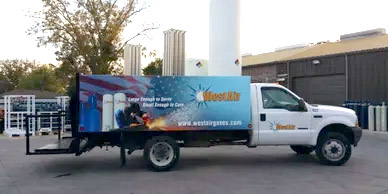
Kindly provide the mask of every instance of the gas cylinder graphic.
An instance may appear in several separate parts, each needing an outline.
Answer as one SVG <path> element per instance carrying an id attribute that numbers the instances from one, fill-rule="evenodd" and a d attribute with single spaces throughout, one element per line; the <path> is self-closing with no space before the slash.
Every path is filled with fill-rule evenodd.
<path id="1" fill-rule="evenodd" d="M 368 108 L 368 127 L 369 131 L 375 131 L 375 106 L 371 105 Z"/>
<path id="2" fill-rule="evenodd" d="M 90 132 L 96 132 L 101 131 L 101 114 L 99 110 L 97 108 L 97 97 L 94 95 L 90 95 L 88 98 L 88 102 L 89 108 L 88 113 L 87 115 L 89 124 L 88 125 L 88 129 L 86 129 Z"/>
<path id="3" fill-rule="evenodd" d="M 381 108 L 381 131 L 385 131 L 383 132 L 387 131 L 387 105 L 386 107 L 385 102 L 383 102 Z"/>
<path id="4" fill-rule="evenodd" d="M 86 119 L 87 111 L 84 103 L 80 102 L 80 119 L 79 123 L 80 121 L 79 131 L 81 131 L 81 132 L 85 130 L 86 128 L 87 130 L 87 125 L 88 121 Z"/>
<path id="5" fill-rule="evenodd" d="M 105 94 L 106 95 L 103 95 L 102 113 L 102 131 L 108 131 L 112 129 L 113 127 L 113 95 L 109 94 Z"/>
<path id="6" fill-rule="evenodd" d="M 126 98 L 125 94 L 121 93 L 117 93 L 113 95 L 114 102 L 113 106 L 114 108 L 114 126 L 115 129 L 119 128 L 119 125 L 117 121 L 117 116 L 120 112 L 124 112 L 124 110 L 126 106 Z"/>
<path id="7" fill-rule="evenodd" d="M 375 126 L 376 131 L 381 131 L 381 106 L 379 105 L 377 106 L 376 107 L 376 119 L 375 117 L 376 123 L 376 128 Z"/>

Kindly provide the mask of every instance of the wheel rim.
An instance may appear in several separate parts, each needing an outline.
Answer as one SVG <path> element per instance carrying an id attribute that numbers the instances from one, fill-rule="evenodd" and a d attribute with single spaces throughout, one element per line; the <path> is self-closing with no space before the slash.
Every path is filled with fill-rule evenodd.
<path id="1" fill-rule="evenodd" d="M 323 155 L 329 160 L 332 161 L 338 161 L 342 159 L 345 156 L 346 148 L 343 142 L 339 140 L 335 139 L 328 139 L 330 140 L 326 141 L 322 148 Z"/>
<path id="2" fill-rule="evenodd" d="M 153 164 L 154 164 L 161 167 L 164 166 L 168 165 L 173 159 L 174 153 L 172 146 L 165 142 L 158 142 L 151 147 L 150 154 L 150 158 Z"/>

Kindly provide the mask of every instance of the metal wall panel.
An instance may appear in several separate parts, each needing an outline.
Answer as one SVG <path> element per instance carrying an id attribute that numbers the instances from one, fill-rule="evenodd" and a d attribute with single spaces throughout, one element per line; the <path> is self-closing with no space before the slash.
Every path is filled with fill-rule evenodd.
<path id="1" fill-rule="evenodd" d="M 339 106 L 343 104 L 346 99 L 345 88 L 345 75 L 326 75 L 324 76 L 318 76 L 304 77 L 294 78 L 292 82 L 293 87 L 293 91 L 301 97 L 305 99 L 308 103 L 315 104 L 335 105 Z"/>
<path id="2" fill-rule="evenodd" d="M 290 76 L 293 77 L 301 77 L 312 76 L 323 75 L 340 74 L 344 74 L 345 72 L 345 57 L 343 56 L 337 56 L 335 57 L 328 57 L 320 58 L 291 62 L 290 65 Z M 317 60 L 318 64 L 313 64 L 313 60 Z"/>
<path id="3" fill-rule="evenodd" d="M 388 69 L 388 51 L 377 51 L 379 52 L 362 53 L 348 56 L 349 72 L 349 99 L 354 100 L 365 100 L 369 101 L 376 102 L 388 101 L 388 75 L 387 77 Z"/>
<path id="4" fill-rule="evenodd" d="M 346 95 L 345 56 L 334 56 L 332 57 L 326 57 L 290 62 L 290 71 L 291 89 L 310 103 L 333 105 L 342 105 L 346 99 Z"/>
<path id="5" fill-rule="evenodd" d="M 338 105 L 342 104 L 346 99 L 346 59 L 345 54 L 341 55 L 331 56 L 311 59 L 304 59 L 289 62 L 289 77 L 290 89 L 296 92 L 310 102 L 315 103 Z M 348 99 L 351 100 L 369 101 L 376 102 L 388 101 L 388 49 L 381 49 L 367 52 L 360 52 L 348 55 Z M 278 64 L 243 67 L 243 75 L 252 75 L 252 82 L 274 82 L 277 75 L 287 70 L 285 63 L 278 63 Z M 314 60 L 318 60 L 319 63 L 313 63 Z"/>
<path id="6" fill-rule="evenodd" d="M 242 71 L 242 75 L 246 75 L 251 76 L 251 82 L 254 83 L 272 83 L 276 82 L 277 76 L 277 68 L 276 64 L 272 64 L 274 65 L 264 65 L 248 67 L 243 67 Z"/>
<path id="7" fill-rule="evenodd" d="M 287 64 L 285 63 L 279 63 L 281 64 L 277 64 L 277 73 L 278 75 L 281 74 L 279 75 L 283 74 L 287 74 L 288 73 L 287 70 Z"/>

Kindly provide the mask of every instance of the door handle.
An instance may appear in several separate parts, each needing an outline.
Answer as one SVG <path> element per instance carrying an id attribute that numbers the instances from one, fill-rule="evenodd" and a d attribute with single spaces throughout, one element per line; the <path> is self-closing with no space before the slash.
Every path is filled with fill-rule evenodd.
<path id="1" fill-rule="evenodd" d="M 266 114 L 260 114 L 260 121 L 266 121 Z"/>

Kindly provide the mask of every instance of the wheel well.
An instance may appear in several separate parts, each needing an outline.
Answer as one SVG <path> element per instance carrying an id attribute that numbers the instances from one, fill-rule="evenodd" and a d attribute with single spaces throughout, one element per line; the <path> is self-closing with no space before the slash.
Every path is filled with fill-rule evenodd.
<path id="1" fill-rule="evenodd" d="M 350 127 L 347 126 L 343 124 L 331 124 L 329 125 L 324 127 L 320 132 L 318 136 L 318 140 L 317 140 L 318 142 L 320 138 L 324 136 L 322 135 L 329 132 L 333 132 L 340 133 L 346 137 L 352 145 L 353 143 L 354 145 L 354 140 L 353 133 Z"/>

